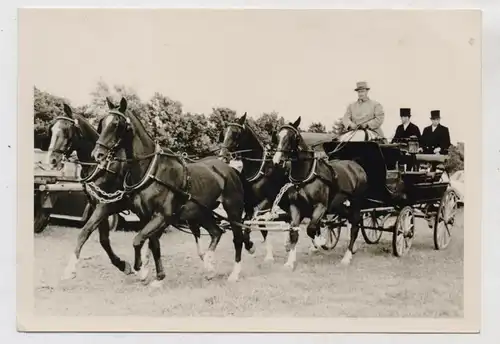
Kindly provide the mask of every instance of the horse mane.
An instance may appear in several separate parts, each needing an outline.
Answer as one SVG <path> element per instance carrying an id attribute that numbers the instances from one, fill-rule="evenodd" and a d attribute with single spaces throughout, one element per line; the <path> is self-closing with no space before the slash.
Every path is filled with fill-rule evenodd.
<path id="1" fill-rule="evenodd" d="M 253 127 L 253 123 L 252 125 L 249 121 L 245 121 L 245 126 L 255 138 L 257 142 L 264 151 L 264 146 L 262 138 L 259 136 Z"/>
<path id="2" fill-rule="evenodd" d="M 151 144 L 155 145 L 156 144 L 156 140 L 149 134 L 141 120 L 138 118 L 136 110 L 132 110 L 128 109 L 127 110 L 125 114 L 131 121 L 135 130 L 138 132 L 138 137 L 144 137 L 151 141 Z M 162 149 L 169 152 L 169 153 L 173 153 L 174 152 L 167 147 L 162 147 Z"/>
<path id="3" fill-rule="evenodd" d="M 96 129 L 90 124 L 86 118 L 80 115 L 76 114 L 72 115 L 78 120 L 78 125 L 84 136 L 88 137 L 95 141 L 98 139 L 99 135 Z"/>

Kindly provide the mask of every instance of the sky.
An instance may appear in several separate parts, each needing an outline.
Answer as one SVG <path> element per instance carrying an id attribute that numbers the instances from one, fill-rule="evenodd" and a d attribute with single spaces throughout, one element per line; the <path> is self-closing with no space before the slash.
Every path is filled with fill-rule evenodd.
<path id="1" fill-rule="evenodd" d="M 275 111 L 291 122 L 301 115 L 303 128 L 318 120 L 330 128 L 334 121 L 343 115 L 348 104 L 356 100 L 355 85 L 357 81 L 367 81 L 371 88 L 369 96 L 382 104 L 387 116 L 382 127 L 386 137 L 391 137 L 400 121 L 399 107 L 412 108 L 412 121 L 422 128 L 430 124 L 430 110 L 441 109 L 442 124 L 449 127 L 452 142 L 467 141 L 467 123 L 479 117 L 481 109 L 480 16 L 470 11 L 411 11 L 255 10 L 26 10 L 20 14 L 20 52 L 31 83 L 40 89 L 70 99 L 74 106 L 87 103 L 99 79 L 109 84 L 123 84 L 136 90 L 143 100 L 150 98 L 156 91 L 181 102 L 185 111 L 209 113 L 214 106 L 225 106 L 256 117 L 263 112 Z"/>

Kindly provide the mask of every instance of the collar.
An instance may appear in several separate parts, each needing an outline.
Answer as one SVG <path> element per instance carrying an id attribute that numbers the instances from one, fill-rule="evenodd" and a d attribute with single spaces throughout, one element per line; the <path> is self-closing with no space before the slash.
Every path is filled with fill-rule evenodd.
<path id="1" fill-rule="evenodd" d="M 361 103 L 369 101 L 370 99 L 371 98 L 367 97 L 364 99 L 358 99 L 358 103 Z"/>

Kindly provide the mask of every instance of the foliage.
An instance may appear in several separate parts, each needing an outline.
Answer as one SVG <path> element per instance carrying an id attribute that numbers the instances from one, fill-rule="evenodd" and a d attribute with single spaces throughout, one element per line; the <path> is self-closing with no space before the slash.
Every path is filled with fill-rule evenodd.
<path id="1" fill-rule="evenodd" d="M 49 128 L 52 121 L 55 117 L 64 115 L 63 107 L 62 106 L 63 102 L 71 103 L 64 98 L 55 96 L 47 92 L 42 91 L 35 87 L 34 88 L 34 136 L 35 148 L 38 148 L 46 150 L 49 144 Z"/>
<path id="2" fill-rule="evenodd" d="M 135 113 L 143 123 L 150 135 L 162 145 L 175 151 L 184 152 L 194 156 L 201 156 L 211 154 L 219 144 L 219 135 L 228 122 L 232 122 L 243 114 L 237 114 L 235 110 L 225 107 L 214 107 L 209 115 L 192 113 L 183 111 L 182 103 L 157 92 L 148 101 L 143 101 L 134 90 L 123 85 L 115 85 L 111 87 L 101 80 L 90 94 L 90 102 L 73 108 L 73 111 L 89 119 L 90 123 L 97 127 L 97 121 L 108 112 L 108 108 L 105 97 L 109 97 L 116 105 L 122 97 L 126 97 L 129 109 Z M 34 87 L 34 125 L 35 147 L 47 150 L 49 142 L 49 127 L 52 120 L 57 116 L 63 115 L 62 102 L 70 104 L 69 100 L 51 94 Z M 286 122 L 276 111 L 263 113 L 255 119 L 247 115 L 247 122 L 262 140 L 266 144 L 271 144 L 271 136 Z M 451 173 L 464 168 L 464 144 L 459 142 L 456 146 L 450 147 L 449 158 L 446 163 L 447 172 Z M 326 129 L 325 125 L 319 122 L 314 122 L 308 127 L 308 132 L 325 133 Z M 337 132 L 341 126 L 340 118 L 332 126 L 331 132 Z"/>
<path id="3" fill-rule="evenodd" d="M 464 168 L 464 145 L 461 141 L 456 145 L 458 146 L 452 145 L 449 149 L 448 158 L 445 164 L 445 168 L 447 172 L 451 174 L 459 170 L 463 170 Z"/>
<path id="4" fill-rule="evenodd" d="M 326 126 L 319 122 L 312 122 L 308 129 L 309 132 L 318 133 L 326 133 Z"/>

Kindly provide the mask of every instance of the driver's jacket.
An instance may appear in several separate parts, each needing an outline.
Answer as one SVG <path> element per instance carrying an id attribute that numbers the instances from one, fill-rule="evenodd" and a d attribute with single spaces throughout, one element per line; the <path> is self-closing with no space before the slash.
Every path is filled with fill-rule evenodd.
<path id="1" fill-rule="evenodd" d="M 366 100 L 359 100 L 348 105 L 342 121 L 345 131 L 349 126 L 353 127 L 357 125 L 366 125 L 372 130 L 382 137 L 384 136 L 381 126 L 385 117 L 384 111 L 382 105 L 376 101 L 367 98 Z"/>

